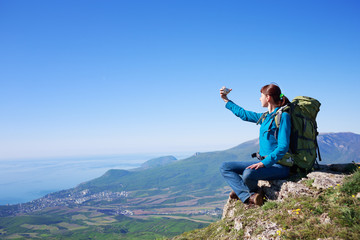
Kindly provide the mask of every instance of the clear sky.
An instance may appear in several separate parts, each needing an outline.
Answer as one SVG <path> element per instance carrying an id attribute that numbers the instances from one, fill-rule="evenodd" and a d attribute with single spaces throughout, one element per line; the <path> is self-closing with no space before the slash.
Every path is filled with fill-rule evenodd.
<path id="1" fill-rule="evenodd" d="M 292 1 L 260 0 L 251 1 L 231 0 L 226 1 L 168 0 L 120 0 L 116 1 L 90 0 L 0 0 L 0 159 L 31 158 L 139 153 L 169 153 L 223 150 L 258 137 L 258 126 L 239 120 L 227 110 L 219 96 L 219 89 L 224 85 L 234 89 L 229 96 L 233 101 L 247 109 L 262 112 L 259 100 L 261 86 L 275 81 L 290 99 L 298 95 L 306 95 L 319 99 L 322 104 L 318 118 L 319 132 L 337 132 L 350 131 L 359 134 L 360 48 L 360 2 L 356 0 L 296 0 Z"/>

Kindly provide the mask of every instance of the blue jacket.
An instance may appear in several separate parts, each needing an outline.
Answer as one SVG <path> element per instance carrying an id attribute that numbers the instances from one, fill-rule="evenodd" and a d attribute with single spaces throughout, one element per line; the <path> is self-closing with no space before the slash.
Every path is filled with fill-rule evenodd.
<path id="1" fill-rule="evenodd" d="M 283 158 L 283 157 L 287 152 L 289 148 L 291 127 L 291 120 L 289 114 L 285 112 L 283 112 L 281 117 L 278 134 L 277 141 L 274 135 L 276 128 L 275 121 L 272 121 L 278 108 L 276 108 L 273 112 L 268 114 L 265 118 L 261 123 L 259 138 L 260 149 L 259 154 L 266 157 L 262 162 L 266 168 L 271 166 Z M 263 113 L 258 113 L 246 110 L 231 101 L 227 101 L 226 108 L 232 111 L 235 115 L 243 120 L 255 123 L 259 120 Z M 272 123 L 270 131 L 268 131 L 271 121 Z"/>

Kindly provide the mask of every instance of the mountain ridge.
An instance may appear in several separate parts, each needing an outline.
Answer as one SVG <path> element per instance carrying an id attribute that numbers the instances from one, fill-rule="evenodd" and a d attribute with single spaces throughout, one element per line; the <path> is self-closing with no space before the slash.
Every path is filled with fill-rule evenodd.
<path id="1" fill-rule="evenodd" d="M 224 161 L 245 161 L 252 160 L 250 154 L 258 150 L 258 140 L 254 139 L 225 150 L 219 151 L 198 153 L 186 159 L 165 162 L 160 166 L 135 170 L 110 169 L 101 176 L 72 188 L 49 194 L 41 198 L 27 203 L 7 206 L 0 206 L 0 215 L 4 221 L 12 216 L 34 215 L 36 216 L 45 215 L 49 212 L 79 218 L 76 223 L 85 228 L 92 224 L 88 219 L 96 220 L 83 215 L 87 212 L 91 212 L 91 217 L 100 214 L 105 218 L 120 219 L 120 214 L 132 218 L 139 218 L 143 219 L 152 216 L 176 219 L 180 217 L 190 221 L 202 221 L 213 222 L 218 220 L 221 216 L 221 210 L 226 202 L 230 190 L 219 172 L 219 166 Z M 355 154 L 360 147 L 360 135 L 352 133 L 332 133 L 328 134 L 320 134 L 318 139 L 323 160 L 320 164 L 326 164 L 330 161 L 336 160 L 349 162 L 354 161 L 360 162 L 359 156 Z M 62 218 L 69 225 L 73 224 L 72 218 Z M 69 235 L 73 230 L 66 230 Z M 2 229 L 0 223 L 0 234 Z"/>
<path id="2" fill-rule="evenodd" d="M 170 162 L 166 164 L 150 168 L 141 169 L 141 171 L 133 172 L 129 171 L 125 176 L 125 171 L 113 169 L 98 178 L 89 181 L 80 185 L 82 188 L 94 186 L 97 184 L 111 186 L 122 181 L 123 186 L 130 191 L 138 189 L 151 189 L 156 188 L 160 189 L 169 188 L 174 188 L 174 190 L 189 192 L 198 188 L 212 192 L 216 186 L 226 186 L 219 173 L 218 168 L 223 161 L 249 161 L 253 159 L 249 156 L 258 150 L 258 140 L 254 139 L 240 144 L 234 147 L 221 151 L 199 153 L 188 158 Z M 360 149 L 360 135 L 352 133 L 331 133 L 327 134 L 319 134 L 318 141 L 322 159 L 321 164 L 346 163 L 360 161 L 360 157 L 356 153 L 357 149 Z M 182 185 L 187 187 L 178 188 L 176 179 L 179 179 Z M 201 175 L 201 181 L 199 181 L 199 177 L 195 176 L 196 174 Z M 124 176 L 129 179 L 124 181 Z M 116 171 L 122 172 L 116 175 Z M 109 173 L 115 173 L 114 177 Z M 205 180 L 210 178 L 212 181 Z M 147 176 L 145 180 L 144 175 Z"/>
<path id="3" fill-rule="evenodd" d="M 143 169 L 152 168 L 166 165 L 175 161 L 178 159 L 171 155 L 167 156 L 164 156 L 151 159 L 143 163 L 139 169 L 138 167 L 138 170 Z"/>

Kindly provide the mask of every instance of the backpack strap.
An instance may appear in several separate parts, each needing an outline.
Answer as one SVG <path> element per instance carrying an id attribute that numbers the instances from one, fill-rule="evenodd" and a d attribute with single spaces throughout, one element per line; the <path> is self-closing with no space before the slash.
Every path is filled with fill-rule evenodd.
<path id="1" fill-rule="evenodd" d="M 317 149 L 319 161 L 322 161 L 320 153 L 320 151 L 317 139 L 318 134 L 319 134 L 317 130 L 317 125 L 315 121 L 316 136 L 315 137 L 315 144 Z"/>
<path id="2" fill-rule="evenodd" d="M 257 125 L 261 122 L 263 122 L 265 118 L 268 114 L 270 112 L 266 111 L 268 112 L 264 112 L 259 119 L 256 124 Z"/>
<path id="3" fill-rule="evenodd" d="M 282 114 L 284 109 L 287 105 L 285 105 L 281 107 L 274 113 L 275 115 L 272 119 L 269 125 L 269 127 L 267 131 L 268 132 L 270 132 L 271 128 L 272 125 L 275 120 L 275 122 L 276 128 L 274 134 L 275 139 L 277 140 L 279 128 Z"/>
<path id="4" fill-rule="evenodd" d="M 266 158 L 266 156 L 262 156 L 258 153 L 260 152 L 258 152 L 251 154 L 252 159 L 253 158 L 256 158 L 260 161 Z"/>
<path id="5" fill-rule="evenodd" d="M 275 114 L 274 118 L 272 118 L 271 122 L 270 122 L 268 130 L 265 132 L 270 132 L 271 128 L 272 125 L 275 120 L 276 129 L 274 135 L 276 140 L 277 140 L 280 123 L 282 114 L 285 108 L 289 106 L 289 104 L 286 104 L 278 109 L 274 114 Z M 269 114 L 268 110 L 267 112 L 263 113 L 259 119 L 256 124 L 258 125 L 259 123 L 264 121 L 265 117 Z"/>
<path id="6" fill-rule="evenodd" d="M 290 107 L 290 111 L 292 111 L 293 105 L 290 104 L 292 103 L 289 103 L 279 108 L 275 114 L 274 120 L 275 120 L 276 129 L 274 135 L 276 140 L 277 140 L 278 134 L 279 129 L 281 120 L 282 113 L 283 113 L 286 107 Z M 271 126 L 271 124 L 269 127 L 269 131 Z"/>
<path id="7" fill-rule="evenodd" d="M 283 112 L 284 107 L 282 107 L 278 109 L 276 113 L 274 118 L 275 122 L 277 128 L 279 128 L 282 114 Z"/>

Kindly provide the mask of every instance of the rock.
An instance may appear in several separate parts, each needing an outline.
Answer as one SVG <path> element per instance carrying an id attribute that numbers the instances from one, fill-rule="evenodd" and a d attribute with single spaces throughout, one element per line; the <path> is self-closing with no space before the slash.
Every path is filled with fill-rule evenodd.
<path id="1" fill-rule="evenodd" d="M 292 194 L 301 195 L 311 195 L 312 191 L 305 185 L 299 182 L 292 182 L 284 180 L 277 180 L 273 181 L 259 181 L 258 186 L 263 189 L 264 192 L 266 197 L 271 200 L 282 200 L 286 198 L 290 195 Z"/>
<path id="2" fill-rule="evenodd" d="M 309 188 L 306 183 L 307 181 L 312 180 L 312 186 L 320 190 L 323 189 L 327 189 L 331 187 L 335 187 L 342 184 L 344 177 L 344 175 L 337 173 L 322 172 L 318 171 L 315 171 L 308 174 L 306 178 L 304 178 L 297 182 L 295 182 L 284 180 L 265 181 L 261 180 L 258 182 L 258 186 L 264 191 L 267 198 L 271 200 L 279 200 L 281 201 L 287 198 L 291 195 L 302 196 L 308 196 L 316 194 L 316 190 Z M 236 209 L 235 206 L 238 201 L 233 199 L 229 198 L 227 202 L 224 207 L 223 212 L 222 219 L 226 218 L 230 219 L 234 218 Z M 359 194 L 355 197 L 360 198 Z"/>
<path id="3" fill-rule="evenodd" d="M 277 233 L 282 232 L 282 230 L 277 224 L 272 222 L 264 221 L 258 219 L 250 224 L 244 228 L 244 239 L 256 240 L 263 239 L 265 240 L 280 239 L 280 234 Z M 235 218 L 234 221 L 234 228 L 238 231 L 242 229 L 243 229 L 243 224 L 244 216 L 242 215 L 240 216 Z M 261 226 L 264 230 L 259 234 L 255 236 L 254 235 L 255 229 L 259 226 Z"/>
<path id="4" fill-rule="evenodd" d="M 305 178 L 295 181 L 280 180 L 270 181 L 259 181 L 258 185 L 265 193 L 265 195 L 268 199 L 276 201 L 282 201 L 292 195 L 295 196 L 314 196 L 318 194 L 323 190 L 341 185 L 345 176 L 342 172 L 334 172 L 335 169 L 340 170 L 346 170 L 350 167 L 337 164 L 335 167 L 331 165 L 327 166 L 322 165 L 319 170 L 307 174 Z M 242 230 L 244 232 L 243 239 L 281 239 L 281 235 L 284 231 L 275 223 L 266 221 L 262 219 L 252 220 L 249 222 L 241 212 L 249 208 L 240 201 L 229 198 L 223 209 L 222 219 L 229 223 L 230 228 L 238 231 Z M 323 213 L 319 218 L 320 224 L 332 224 L 331 218 L 328 215 L 328 213 Z M 360 192 L 355 195 L 352 197 L 360 198 Z M 259 231 L 258 226 L 263 226 L 260 234 Z M 293 210 L 288 213 L 293 214 Z"/>
<path id="5" fill-rule="evenodd" d="M 318 189 L 326 189 L 340 185 L 343 182 L 344 176 L 345 175 L 332 173 L 320 172 L 312 172 L 307 175 L 307 178 L 315 180 L 314 181 L 312 184 L 312 186 L 316 187 Z"/>
<path id="6" fill-rule="evenodd" d="M 264 192 L 266 197 L 271 200 L 275 200 L 278 199 L 278 196 L 283 184 L 287 182 L 287 180 L 279 180 L 267 181 L 261 180 L 258 182 L 258 186 L 263 189 Z"/>
<path id="7" fill-rule="evenodd" d="M 243 229 L 242 218 L 235 218 L 234 221 L 234 229 L 238 231 L 242 229 L 242 227 Z"/>
<path id="8" fill-rule="evenodd" d="M 341 185 L 344 179 L 344 175 L 340 172 L 333 172 L 334 169 L 347 169 L 349 168 L 339 165 L 335 166 L 321 166 L 319 171 L 315 171 L 310 173 L 303 179 L 296 181 L 279 180 L 269 181 L 259 181 L 258 185 L 264 192 L 266 197 L 271 200 L 282 201 L 292 195 L 297 196 L 310 196 L 318 194 L 322 190 Z M 259 219 L 244 226 L 244 215 L 237 216 L 241 211 L 238 214 L 236 210 L 240 208 L 235 205 L 242 204 L 241 201 L 229 198 L 223 209 L 222 219 L 228 221 L 232 222 L 231 227 L 232 228 L 237 231 L 244 230 L 244 239 L 280 239 L 281 237 L 282 229 L 274 223 L 264 221 Z M 320 224 L 331 224 L 332 222 L 327 213 L 323 213 L 319 218 Z M 265 229 L 259 234 L 255 234 L 256 226 L 261 226 Z M 358 193 L 355 198 L 360 198 L 360 193 Z M 243 207 L 248 208 L 244 205 L 240 205 Z"/>
<path id="9" fill-rule="evenodd" d="M 329 216 L 328 217 L 328 213 L 323 213 L 319 218 L 320 223 L 323 224 L 331 224 L 331 220 Z"/>
<path id="10" fill-rule="evenodd" d="M 359 165 L 357 164 L 333 164 L 329 165 L 326 166 L 328 166 L 330 171 L 335 172 L 344 173 L 348 174 L 353 172 L 355 169 L 359 167 Z"/>
<path id="11" fill-rule="evenodd" d="M 344 175 L 340 172 L 333 172 L 331 171 L 333 164 L 328 166 L 322 166 L 320 171 L 315 171 L 310 173 L 304 178 L 301 181 L 295 182 L 285 180 L 281 180 L 267 181 L 261 180 L 258 182 L 258 186 L 263 189 L 267 198 L 271 200 L 282 200 L 286 198 L 291 194 L 302 195 L 312 195 L 314 191 L 312 190 L 306 185 L 306 181 L 312 180 L 312 186 L 320 190 L 341 185 L 344 179 Z M 348 168 L 338 164 L 336 164 L 337 169 L 346 169 Z"/>
<path id="12" fill-rule="evenodd" d="M 278 200 L 283 200 L 287 198 L 291 195 L 302 196 L 308 196 L 312 194 L 312 192 L 308 187 L 301 183 L 297 182 L 287 182 L 283 184 L 278 195 Z"/>
<path id="13" fill-rule="evenodd" d="M 222 219 L 230 219 L 234 218 L 234 214 L 236 210 L 235 205 L 238 200 L 232 199 L 230 197 L 224 207 L 223 212 Z"/>
<path id="14" fill-rule="evenodd" d="M 342 239 L 337 237 L 333 238 L 335 237 L 331 237 L 327 238 L 319 238 L 316 240 L 344 240 Z"/>
<path id="15" fill-rule="evenodd" d="M 280 237 L 278 233 L 280 231 L 281 233 L 282 229 L 275 223 L 271 222 L 259 222 L 260 225 L 264 227 L 264 231 L 260 232 L 262 233 L 255 236 L 253 236 L 249 239 L 256 240 L 262 239 L 265 240 L 275 240 L 280 239 Z"/>

